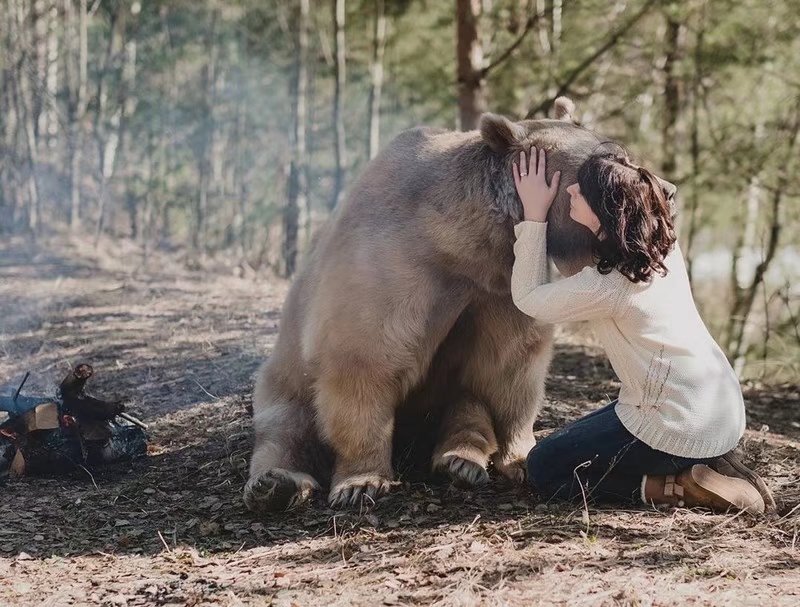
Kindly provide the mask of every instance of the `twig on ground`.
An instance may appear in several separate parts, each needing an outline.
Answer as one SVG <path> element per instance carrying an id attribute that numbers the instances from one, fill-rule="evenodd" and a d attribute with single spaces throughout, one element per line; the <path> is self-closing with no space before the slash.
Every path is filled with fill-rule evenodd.
<path id="1" fill-rule="evenodd" d="M 217 399 L 215 400 L 220 400 L 220 397 L 215 395 L 211 393 L 207 390 L 194 378 L 191 378 L 205 394 L 212 398 Z"/>
<path id="2" fill-rule="evenodd" d="M 172 551 L 165 540 L 160 530 L 157 531 L 158 537 L 159 537 L 167 552 L 171 554 L 173 552 Z"/>

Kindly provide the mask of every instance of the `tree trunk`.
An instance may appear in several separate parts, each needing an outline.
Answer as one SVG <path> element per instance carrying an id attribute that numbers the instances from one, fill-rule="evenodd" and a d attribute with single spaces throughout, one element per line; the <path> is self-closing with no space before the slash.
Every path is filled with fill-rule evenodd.
<path id="1" fill-rule="evenodd" d="M 0 233 L 4 228 L 13 229 L 19 195 L 17 191 L 17 166 L 14 152 L 18 125 L 18 119 L 12 94 L 16 49 L 12 41 L 12 29 L 10 12 L 0 23 L 2 38 L 0 42 L 4 57 L 0 74 L 0 155 L 4 160 L 0 165 Z"/>
<path id="2" fill-rule="evenodd" d="M 537 29 L 540 47 L 543 55 L 548 57 L 552 52 L 552 47 L 550 41 L 550 33 L 547 26 L 546 11 L 546 0 L 536 0 Z"/>
<path id="3" fill-rule="evenodd" d="M 702 78 L 702 58 L 706 19 L 706 5 L 704 1 L 701 6 L 693 57 L 693 70 L 691 112 L 690 150 L 691 168 L 691 194 L 689 200 L 689 205 L 684 214 L 684 221 L 688 221 L 685 238 L 684 252 L 688 277 L 691 285 L 693 277 L 693 249 L 696 236 L 700 212 L 699 197 L 700 157 L 699 114 Z"/>
<path id="4" fill-rule="evenodd" d="M 82 168 L 84 137 L 83 123 L 87 109 L 88 65 L 88 29 L 87 0 L 79 0 L 78 5 L 77 25 L 73 0 L 64 0 L 63 5 L 65 21 L 64 34 L 65 53 L 64 58 L 64 68 L 67 92 L 68 136 L 67 149 L 69 161 L 68 167 L 70 198 L 70 212 L 69 221 L 71 230 L 75 233 L 80 225 Z M 77 59 L 74 53 L 77 40 Z"/>
<path id="5" fill-rule="evenodd" d="M 199 126 L 201 130 L 201 147 L 197 150 L 198 172 L 198 189 L 195 208 L 195 223 L 192 238 L 192 245 L 195 250 L 205 254 L 208 248 L 208 219 L 213 179 L 212 148 L 215 144 L 214 100 L 218 74 L 218 50 L 216 42 L 216 32 L 220 13 L 219 8 L 212 9 L 211 22 L 205 44 L 207 60 L 202 70 L 203 105 L 201 111 L 201 122 Z"/>
<path id="6" fill-rule="evenodd" d="M 456 0 L 456 12 L 457 42 L 456 49 L 458 94 L 459 126 L 460 130 L 471 130 L 476 128 L 481 114 L 486 111 L 486 102 L 485 79 L 482 71 L 483 65 L 483 50 L 479 30 L 479 23 L 482 7 L 481 0 Z"/>
<path id="7" fill-rule="evenodd" d="M 552 0 L 552 44 L 554 53 L 558 52 L 561 43 L 562 31 L 563 0 Z"/>
<path id="8" fill-rule="evenodd" d="M 109 107 L 109 90 L 111 79 L 111 74 L 115 69 L 115 59 L 119 51 L 120 39 L 124 37 L 124 18 L 121 12 L 111 14 L 110 34 L 105 55 L 98 78 L 97 95 L 97 104 L 94 123 L 94 134 L 98 152 L 98 207 L 94 241 L 96 247 L 105 226 L 109 182 L 113 174 L 119 140 L 119 126 L 121 119 L 121 107 L 117 105 L 112 111 Z"/>
<path id="9" fill-rule="evenodd" d="M 346 57 L 345 34 L 346 5 L 345 0 L 333 0 L 334 23 L 335 35 L 334 41 L 335 57 L 335 82 L 333 108 L 333 120 L 335 131 L 335 171 L 333 192 L 328 205 L 330 210 L 338 205 L 343 194 L 347 161 L 347 156 L 344 121 L 343 117 L 344 109 L 344 93 L 346 82 Z"/>
<path id="10" fill-rule="evenodd" d="M 132 30 L 123 46 L 123 61 L 119 89 L 119 104 L 121 111 L 120 121 L 118 127 L 119 150 L 118 155 L 119 162 L 123 167 L 130 166 L 135 166 L 135 162 L 127 162 L 130 151 L 131 139 L 128 135 L 128 125 L 138 105 L 138 98 L 136 91 L 137 57 L 139 24 L 135 20 L 131 26 Z M 131 219 L 131 236 L 135 239 L 140 228 L 138 220 L 137 198 L 134 192 L 128 186 L 130 179 L 126 179 L 125 200 Z M 138 14 L 138 6 L 132 5 L 131 14 L 135 19 Z M 110 217 L 113 225 L 114 217 L 112 213 Z M 126 172 L 131 173 L 132 168 Z"/>
<path id="11" fill-rule="evenodd" d="M 40 132 L 47 148 L 51 149 L 55 148 L 58 131 L 58 121 L 56 101 L 59 90 L 58 83 L 58 63 L 59 49 L 58 26 L 59 16 L 57 0 L 50 0 L 47 17 L 46 46 L 45 91 L 46 102 L 42 116 L 42 124 L 40 128 Z"/>
<path id="12" fill-rule="evenodd" d="M 24 3 L 20 0 L 9 0 L 9 25 L 15 34 L 12 38 L 12 44 L 17 48 L 23 49 L 12 77 L 12 95 L 25 142 L 26 168 L 25 178 L 28 202 L 27 215 L 28 228 L 34 233 L 38 232 L 40 208 L 38 176 L 38 165 L 36 129 L 34 111 L 34 96 L 30 79 L 36 72 L 30 51 L 30 44 L 25 34 L 25 20 Z"/>
<path id="13" fill-rule="evenodd" d="M 309 18 L 309 0 L 298 0 L 299 7 L 297 24 L 296 57 L 293 82 L 294 100 L 292 134 L 291 140 L 292 154 L 287 189 L 287 201 L 284 213 L 283 224 L 284 234 L 281 270 L 282 276 L 291 277 L 296 269 L 297 257 L 299 209 L 306 205 L 306 110 L 307 63 Z"/>
<path id="14" fill-rule="evenodd" d="M 380 144 L 380 109 L 381 95 L 384 76 L 384 67 L 383 60 L 385 48 L 386 28 L 385 0 L 374 0 L 375 8 L 373 34 L 372 57 L 370 68 L 370 84 L 368 106 L 368 138 L 367 153 L 368 159 L 372 159 L 377 155 Z"/>
<path id="15" fill-rule="evenodd" d="M 33 122 L 35 137 L 38 143 L 40 135 L 43 131 L 43 109 L 45 104 L 43 84 L 46 78 L 46 62 L 47 58 L 46 45 L 46 34 L 47 24 L 46 15 L 47 9 L 45 0 L 29 0 L 23 3 L 29 7 L 29 22 L 26 28 L 29 34 L 29 45 L 25 52 L 29 57 L 27 72 L 30 90 L 30 111 Z"/>
<path id="16" fill-rule="evenodd" d="M 237 73 L 234 129 L 233 138 L 234 143 L 233 158 L 233 181 L 232 186 L 237 198 L 234 217 L 232 224 L 232 237 L 236 252 L 241 261 L 246 260 L 247 250 L 247 238 L 249 203 L 248 155 L 245 143 L 248 131 L 248 114 L 245 107 L 244 98 L 244 92 L 246 88 L 246 82 L 244 74 L 239 69 Z"/>
<path id="17" fill-rule="evenodd" d="M 662 168 L 665 178 L 670 179 L 674 178 L 677 165 L 676 125 L 678 121 L 680 108 L 680 99 L 679 80 L 676 74 L 676 64 L 680 57 L 680 50 L 681 24 L 672 17 L 668 15 L 666 26 L 664 68 L 663 66 L 664 80 L 664 113 L 662 127 L 662 147 L 663 151 Z"/>

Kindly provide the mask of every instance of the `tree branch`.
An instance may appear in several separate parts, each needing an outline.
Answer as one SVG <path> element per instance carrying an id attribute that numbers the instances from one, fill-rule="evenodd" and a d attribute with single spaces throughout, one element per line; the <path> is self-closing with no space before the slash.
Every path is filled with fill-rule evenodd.
<path id="1" fill-rule="evenodd" d="M 531 31 L 538 21 L 539 13 L 535 13 L 527 19 L 523 30 L 516 39 L 506 50 L 502 52 L 498 58 L 480 70 L 481 77 L 484 78 L 494 69 L 506 61 L 520 45 L 524 40 L 528 33 Z"/>
<path id="2" fill-rule="evenodd" d="M 582 61 L 566 75 L 565 79 L 559 84 L 556 92 L 553 96 L 546 99 L 527 113 L 526 119 L 532 118 L 538 114 L 549 110 L 556 98 L 567 93 L 572 84 L 598 59 L 617 44 L 621 38 L 639 22 L 659 0 L 647 0 L 642 7 L 617 29 L 611 35 L 604 43 Z"/>

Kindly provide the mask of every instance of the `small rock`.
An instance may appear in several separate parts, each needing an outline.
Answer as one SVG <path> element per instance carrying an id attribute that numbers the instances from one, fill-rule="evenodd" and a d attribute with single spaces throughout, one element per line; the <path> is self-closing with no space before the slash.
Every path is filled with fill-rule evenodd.
<path id="1" fill-rule="evenodd" d="M 375 515 L 371 513 L 365 515 L 365 520 L 372 526 L 376 528 L 380 526 L 380 522 L 379 518 Z"/>

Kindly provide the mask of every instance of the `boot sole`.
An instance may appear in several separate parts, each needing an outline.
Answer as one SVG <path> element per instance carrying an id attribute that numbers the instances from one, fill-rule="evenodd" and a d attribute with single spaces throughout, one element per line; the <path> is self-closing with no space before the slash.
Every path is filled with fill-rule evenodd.
<path id="1" fill-rule="evenodd" d="M 765 509 L 764 499 L 756 488 L 748 482 L 742 479 L 725 476 L 702 464 L 696 464 L 691 469 L 691 476 L 698 486 L 725 501 L 732 506 L 752 514 L 762 514 Z"/>

